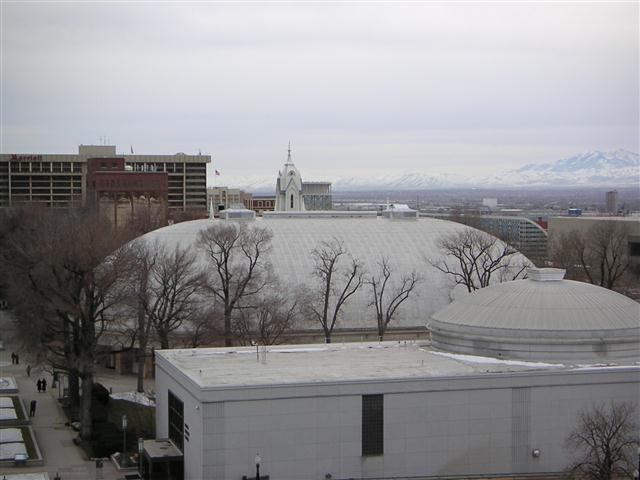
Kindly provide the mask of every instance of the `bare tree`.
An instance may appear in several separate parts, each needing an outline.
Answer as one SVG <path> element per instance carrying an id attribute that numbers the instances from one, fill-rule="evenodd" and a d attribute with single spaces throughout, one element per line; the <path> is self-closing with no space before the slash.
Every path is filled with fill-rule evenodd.
<path id="1" fill-rule="evenodd" d="M 125 317 L 135 318 L 132 335 L 137 344 L 136 361 L 138 365 L 137 380 L 137 392 L 144 392 L 144 366 L 146 362 L 147 352 L 153 330 L 153 323 L 148 314 L 149 306 L 151 302 L 150 287 L 152 272 L 156 264 L 157 258 L 157 252 L 150 248 L 144 240 L 139 240 L 131 243 L 127 253 L 130 259 L 130 274 L 122 287 L 129 293 L 125 306 Z"/>
<path id="2" fill-rule="evenodd" d="M 170 349 L 172 333 L 180 329 L 184 323 L 199 315 L 202 307 L 203 280 L 204 276 L 197 262 L 197 254 L 178 245 L 173 250 L 167 249 L 164 245 L 155 244 L 151 247 L 154 252 L 155 261 L 150 272 L 150 279 L 143 295 L 142 303 L 148 317 L 152 323 L 162 349 Z"/>
<path id="3" fill-rule="evenodd" d="M 532 265 L 528 262 L 524 261 L 517 265 L 514 260 L 518 253 L 516 249 L 487 233 L 471 228 L 466 229 L 440 237 L 437 244 L 440 251 L 446 258 L 437 261 L 429 260 L 430 264 L 437 269 L 453 278 L 456 285 L 464 285 L 469 292 L 488 286 L 492 280 L 504 281 L 517 279 L 524 275 L 527 267 Z"/>
<path id="4" fill-rule="evenodd" d="M 371 288 L 372 300 L 370 304 L 375 307 L 379 340 L 382 341 L 385 331 L 393 319 L 395 314 L 402 303 L 414 292 L 415 288 L 422 280 L 415 270 L 408 274 L 403 275 L 397 285 L 392 285 L 393 271 L 387 258 L 382 258 L 378 263 L 379 271 L 377 275 L 372 275 L 366 282 Z"/>
<path id="5" fill-rule="evenodd" d="M 585 232 L 575 230 L 559 236 L 553 241 L 551 248 L 551 259 L 553 264 L 566 269 L 571 278 L 586 280 L 590 283 L 610 289 L 614 289 L 619 286 L 625 275 L 630 269 L 630 260 L 628 242 L 628 227 L 614 221 L 602 221 L 594 225 Z"/>
<path id="6" fill-rule="evenodd" d="M 283 290 L 274 284 L 269 292 L 263 295 L 249 308 L 242 309 L 239 313 L 239 318 L 235 321 L 234 331 L 241 343 L 246 344 L 254 341 L 261 345 L 273 345 L 280 342 L 282 335 L 293 329 L 299 317 L 300 301 L 295 293 L 286 295 L 279 293 Z"/>
<path id="7" fill-rule="evenodd" d="M 116 287 L 127 267 L 125 258 L 116 251 L 122 241 L 104 218 L 82 211 L 55 212 L 51 210 L 27 218 L 10 235 L 8 246 L 3 252 L 3 259 L 12 276 L 11 291 L 18 319 L 18 330 L 25 345 L 45 347 L 47 360 L 53 368 L 68 371 L 72 405 L 80 405 L 81 437 L 88 440 L 92 433 L 91 405 L 94 370 L 100 336 L 115 320 L 109 315 L 111 307 L 122 301 L 122 289 Z M 83 396 L 79 396 L 81 381 Z"/>
<path id="8" fill-rule="evenodd" d="M 212 269 L 209 273 L 207 283 L 210 291 L 216 300 L 220 301 L 223 309 L 225 346 L 231 346 L 233 342 L 233 315 L 236 310 L 243 307 L 243 302 L 248 302 L 257 297 L 272 280 L 271 268 L 266 255 L 269 251 L 272 235 L 271 231 L 265 228 L 230 222 L 219 222 L 198 234 L 198 246 L 207 256 Z"/>
<path id="9" fill-rule="evenodd" d="M 331 343 L 331 337 L 341 310 L 350 297 L 354 295 L 363 283 L 364 279 L 363 265 L 357 260 L 350 257 L 344 247 L 344 243 L 337 239 L 328 242 L 324 241 L 311 252 L 314 263 L 313 275 L 318 279 L 318 289 L 311 292 L 306 308 L 311 317 L 321 325 L 325 336 L 326 343 Z M 343 259 L 349 263 L 342 269 Z"/>
<path id="10" fill-rule="evenodd" d="M 619 402 L 613 402 L 608 406 L 600 405 L 584 410 L 579 414 L 577 427 L 570 433 L 565 445 L 575 454 L 576 459 L 569 469 L 570 475 L 574 478 L 593 480 L 611 480 L 618 477 L 633 478 L 635 446 L 639 445 L 638 436 L 638 426 L 635 406 L 629 403 Z"/>

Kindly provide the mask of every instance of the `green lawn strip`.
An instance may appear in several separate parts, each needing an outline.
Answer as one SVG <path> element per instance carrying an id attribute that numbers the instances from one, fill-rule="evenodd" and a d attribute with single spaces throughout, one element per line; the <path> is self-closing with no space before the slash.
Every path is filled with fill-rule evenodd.
<path id="1" fill-rule="evenodd" d="M 38 460 L 39 458 L 33 437 L 32 436 L 29 427 L 20 427 L 22 434 L 26 450 L 30 460 Z"/>
<path id="2" fill-rule="evenodd" d="M 9 397 L 12 399 L 13 406 L 17 416 L 17 419 L 23 421 L 27 419 L 25 415 L 25 411 L 24 406 L 20 400 L 21 399 L 17 396 L 13 396 Z"/>

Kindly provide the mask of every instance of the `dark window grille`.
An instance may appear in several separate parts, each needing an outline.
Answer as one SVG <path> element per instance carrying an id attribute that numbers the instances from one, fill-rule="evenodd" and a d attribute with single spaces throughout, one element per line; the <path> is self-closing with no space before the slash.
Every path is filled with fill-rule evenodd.
<path id="1" fill-rule="evenodd" d="M 183 451 L 184 431 L 184 409 L 182 401 L 170 391 L 168 393 L 168 422 L 169 438 L 172 440 L 176 447 Z"/>
<path id="2" fill-rule="evenodd" d="M 373 395 L 362 395 L 362 456 L 383 455 L 383 435 L 384 431 L 383 412 L 383 394 L 377 394 Z"/>

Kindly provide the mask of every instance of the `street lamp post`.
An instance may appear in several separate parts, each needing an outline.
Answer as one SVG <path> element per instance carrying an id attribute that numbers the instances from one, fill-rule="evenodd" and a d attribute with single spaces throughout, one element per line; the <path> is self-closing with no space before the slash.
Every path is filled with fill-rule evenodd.
<path id="1" fill-rule="evenodd" d="M 256 473 L 256 480 L 260 480 L 260 470 L 261 458 L 259 454 L 259 453 L 255 455 Z"/>
<path id="2" fill-rule="evenodd" d="M 128 462 L 127 463 L 126 448 L 126 435 L 127 423 L 127 418 L 126 414 L 123 414 L 122 417 L 123 440 L 122 464 L 123 467 L 126 467 Z"/>
<path id="3" fill-rule="evenodd" d="M 142 456 L 144 449 L 144 442 L 143 438 L 138 438 L 138 471 L 141 477 L 142 475 L 141 468 L 141 464 Z"/>

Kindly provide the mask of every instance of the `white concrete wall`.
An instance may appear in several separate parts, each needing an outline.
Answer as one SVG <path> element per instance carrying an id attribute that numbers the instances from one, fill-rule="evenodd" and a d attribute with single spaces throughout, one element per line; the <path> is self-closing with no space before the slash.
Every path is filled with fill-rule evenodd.
<path id="1" fill-rule="evenodd" d="M 595 404 L 607 404 L 613 400 L 637 403 L 640 396 L 640 370 L 558 371 L 511 373 L 380 382 L 330 383 L 320 385 L 251 387 L 199 389 L 195 384 L 161 361 L 156 375 L 158 437 L 167 437 L 167 389 L 172 391 L 184 401 L 185 422 L 190 426 L 190 440 L 185 442 L 185 480 L 217 479 L 236 480 L 255 474 L 254 456 L 259 452 L 262 459 L 261 473 L 277 480 L 322 480 L 328 472 L 336 479 L 371 477 L 421 476 L 561 472 L 568 464 L 571 454 L 564 449 L 565 439 L 576 423 L 579 411 Z M 384 456 L 361 457 L 361 394 L 384 393 Z M 542 451 L 539 459 L 532 456 L 533 448 Z"/>
<path id="2" fill-rule="evenodd" d="M 183 402 L 184 410 L 184 423 L 189 426 L 189 440 L 184 439 L 184 479 L 203 479 L 203 464 L 207 461 L 203 457 L 203 436 L 204 424 L 201 404 L 192 393 L 187 390 L 185 386 L 176 381 L 170 374 L 163 370 L 157 369 L 155 384 L 156 392 L 156 438 L 168 438 L 168 394 L 169 390 Z"/>
<path id="3" fill-rule="evenodd" d="M 612 399 L 638 402 L 638 383 L 590 385 L 512 388 L 465 390 L 384 394 L 384 456 L 361 457 L 361 395 L 216 402 L 205 405 L 204 478 L 236 480 L 255 474 L 254 457 L 259 452 L 262 459 L 262 473 L 278 479 L 323 479 L 328 472 L 335 478 L 352 478 L 388 476 L 447 475 L 558 472 L 567 466 L 568 454 L 563 448 L 566 437 L 574 426 L 580 409 L 593 403 L 608 402 Z M 533 458 L 531 452 L 535 447 L 543 452 L 539 458 Z M 201 478 L 186 475 L 186 479 L 195 480 Z"/>

